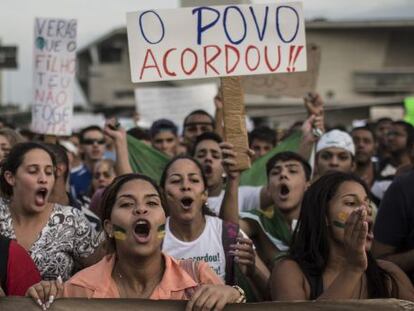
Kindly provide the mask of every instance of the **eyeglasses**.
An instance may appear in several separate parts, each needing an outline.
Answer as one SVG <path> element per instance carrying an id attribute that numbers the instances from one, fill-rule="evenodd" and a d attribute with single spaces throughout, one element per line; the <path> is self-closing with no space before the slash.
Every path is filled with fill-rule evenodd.
<path id="1" fill-rule="evenodd" d="M 94 145 L 92 144 L 96 143 L 100 145 L 106 144 L 105 143 L 105 139 L 99 139 L 101 140 L 95 139 L 91 139 L 87 138 L 82 140 L 82 144 L 89 145 Z"/>
<path id="2" fill-rule="evenodd" d="M 101 172 L 103 173 L 98 172 L 94 174 L 94 178 L 97 179 L 99 179 L 102 175 L 105 178 L 111 178 L 112 176 L 113 175 L 109 172 Z"/>

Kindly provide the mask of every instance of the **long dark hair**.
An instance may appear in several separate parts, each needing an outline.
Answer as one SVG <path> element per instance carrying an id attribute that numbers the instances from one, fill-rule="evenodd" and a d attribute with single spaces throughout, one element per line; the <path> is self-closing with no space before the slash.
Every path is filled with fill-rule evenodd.
<path id="1" fill-rule="evenodd" d="M 200 172 L 203 182 L 204 186 L 204 190 L 207 191 L 207 179 L 205 175 L 202 167 L 199 162 L 192 157 L 190 156 L 184 155 L 180 155 L 173 158 L 169 161 L 165 167 L 160 180 L 160 184 L 161 188 L 165 191 L 165 187 L 166 181 L 170 167 L 177 161 L 180 160 L 189 160 L 193 162 L 198 168 Z M 204 215 L 217 216 L 209 209 L 207 204 L 202 205 L 202 214 Z M 168 210 L 167 211 L 167 215 L 169 215 Z"/>
<path id="2" fill-rule="evenodd" d="M 356 175 L 339 172 L 334 172 L 321 177 L 309 187 L 304 196 L 298 223 L 293 235 L 289 252 L 289 258 L 295 260 L 303 270 L 309 271 L 314 275 L 322 275 L 327 265 L 330 251 L 328 236 L 329 232 L 327 221 L 330 200 L 335 196 L 338 189 L 343 183 L 348 181 L 357 183 L 364 187 L 367 194 L 370 193 L 365 183 Z M 366 271 L 368 294 L 369 298 L 387 298 L 396 297 L 394 292 L 397 288 L 393 279 L 386 271 L 379 267 L 376 261 L 368 250 L 367 254 L 368 262 L 368 267 Z M 390 291 L 387 281 L 394 283 Z"/>
<path id="3" fill-rule="evenodd" d="M 15 175 L 18 169 L 23 162 L 26 154 L 31 151 L 37 149 L 43 150 L 49 155 L 52 162 L 53 167 L 55 176 L 56 160 L 55 156 L 44 144 L 36 142 L 23 142 L 15 145 L 10 151 L 8 155 L 0 164 L 0 191 L 2 195 L 8 198 L 12 197 L 13 193 L 13 188 L 6 180 L 4 175 L 6 171 L 8 171 Z"/>

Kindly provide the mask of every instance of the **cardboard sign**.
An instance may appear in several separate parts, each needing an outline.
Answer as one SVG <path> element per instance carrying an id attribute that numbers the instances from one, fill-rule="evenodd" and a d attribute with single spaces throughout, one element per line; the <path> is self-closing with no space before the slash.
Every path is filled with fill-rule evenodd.
<path id="1" fill-rule="evenodd" d="M 307 66 L 308 68 L 306 72 L 298 72 L 267 75 L 247 76 L 243 77 L 243 84 L 245 93 L 272 96 L 284 96 L 302 98 L 308 93 L 316 90 L 317 81 L 319 73 L 321 54 L 320 48 L 314 44 L 309 44 L 306 46 L 307 54 Z"/>
<path id="2" fill-rule="evenodd" d="M 76 20 L 50 19 L 37 18 L 35 21 L 34 52 L 33 100 L 32 113 L 32 131 L 42 134 L 54 135 L 58 136 L 71 134 L 71 123 L 73 112 L 73 106 L 74 76 L 76 68 L 76 56 L 75 52 L 76 48 L 77 24 Z"/>
<path id="3" fill-rule="evenodd" d="M 164 10 L 149 10 L 137 12 L 127 13 L 127 25 L 132 82 L 160 81 L 214 77 L 233 76 L 288 72 L 305 71 L 307 67 L 306 63 L 305 34 L 304 17 L 301 3 L 297 2 L 290 3 L 245 5 L 209 6 Z"/>
<path id="4" fill-rule="evenodd" d="M 228 305 L 223 309 L 226 311 L 307 311 L 329 311 L 333 310 L 348 311 L 362 310 L 367 311 L 378 311 L 413 310 L 414 303 L 408 301 L 393 299 L 373 299 L 369 300 L 341 300 L 278 302 L 235 304 Z M 187 301 L 169 300 L 120 299 L 81 299 L 58 299 L 51 305 L 50 310 L 63 311 L 112 311 L 116 310 L 133 311 L 137 310 L 142 311 L 184 311 Z M 5 311 L 38 311 L 42 309 L 33 301 L 29 298 L 11 297 L 0 297 L 0 310 Z"/>
<path id="5" fill-rule="evenodd" d="M 137 110 L 144 121 L 151 123 L 158 119 L 167 118 L 173 121 L 177 126 L 181 126 L 186 116 L 192 111 L 198 109 L 202 109 L 214 116 L 214 108 L 213 99 L 217 92 L 217 86 L 213 83 L 181 87 L 159 87 L 137 88 L 135 91 Z"/>

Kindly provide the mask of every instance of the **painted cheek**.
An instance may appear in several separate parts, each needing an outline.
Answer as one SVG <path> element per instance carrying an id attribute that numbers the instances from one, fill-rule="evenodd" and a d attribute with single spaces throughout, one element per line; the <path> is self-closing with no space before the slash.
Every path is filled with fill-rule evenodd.
<path id="1" fill-rule="evenodd" d="M 113 225 L 113 229 L 114 238 L 117 240 L 121 240 L 121 241 L 126 239 L 126 233 L 127 231 L 121 226 L 114 224 Z"/>
<path id="2" fill-rule="evenodd" d="M 345 223 L 346 221 L 349 216 L 349 214 L 345 212 L 339 212 L 337 215 L 337 219 L 333 221 L 333 225 L 339 228 L 345 228 Z"/>

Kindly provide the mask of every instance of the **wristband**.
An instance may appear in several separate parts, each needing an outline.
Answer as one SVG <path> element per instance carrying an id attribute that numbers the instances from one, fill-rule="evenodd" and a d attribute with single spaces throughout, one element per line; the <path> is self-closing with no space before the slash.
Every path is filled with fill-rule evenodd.
<path id="1" fill-rule="evenodd" d="M 246 301 L 246 296 L 244 290 L 240 287 L 236 285 L 231 286 L 238 291 L 240 295 L 240 297 L 234 302 L 237 303 L 245 303 Z"/>

